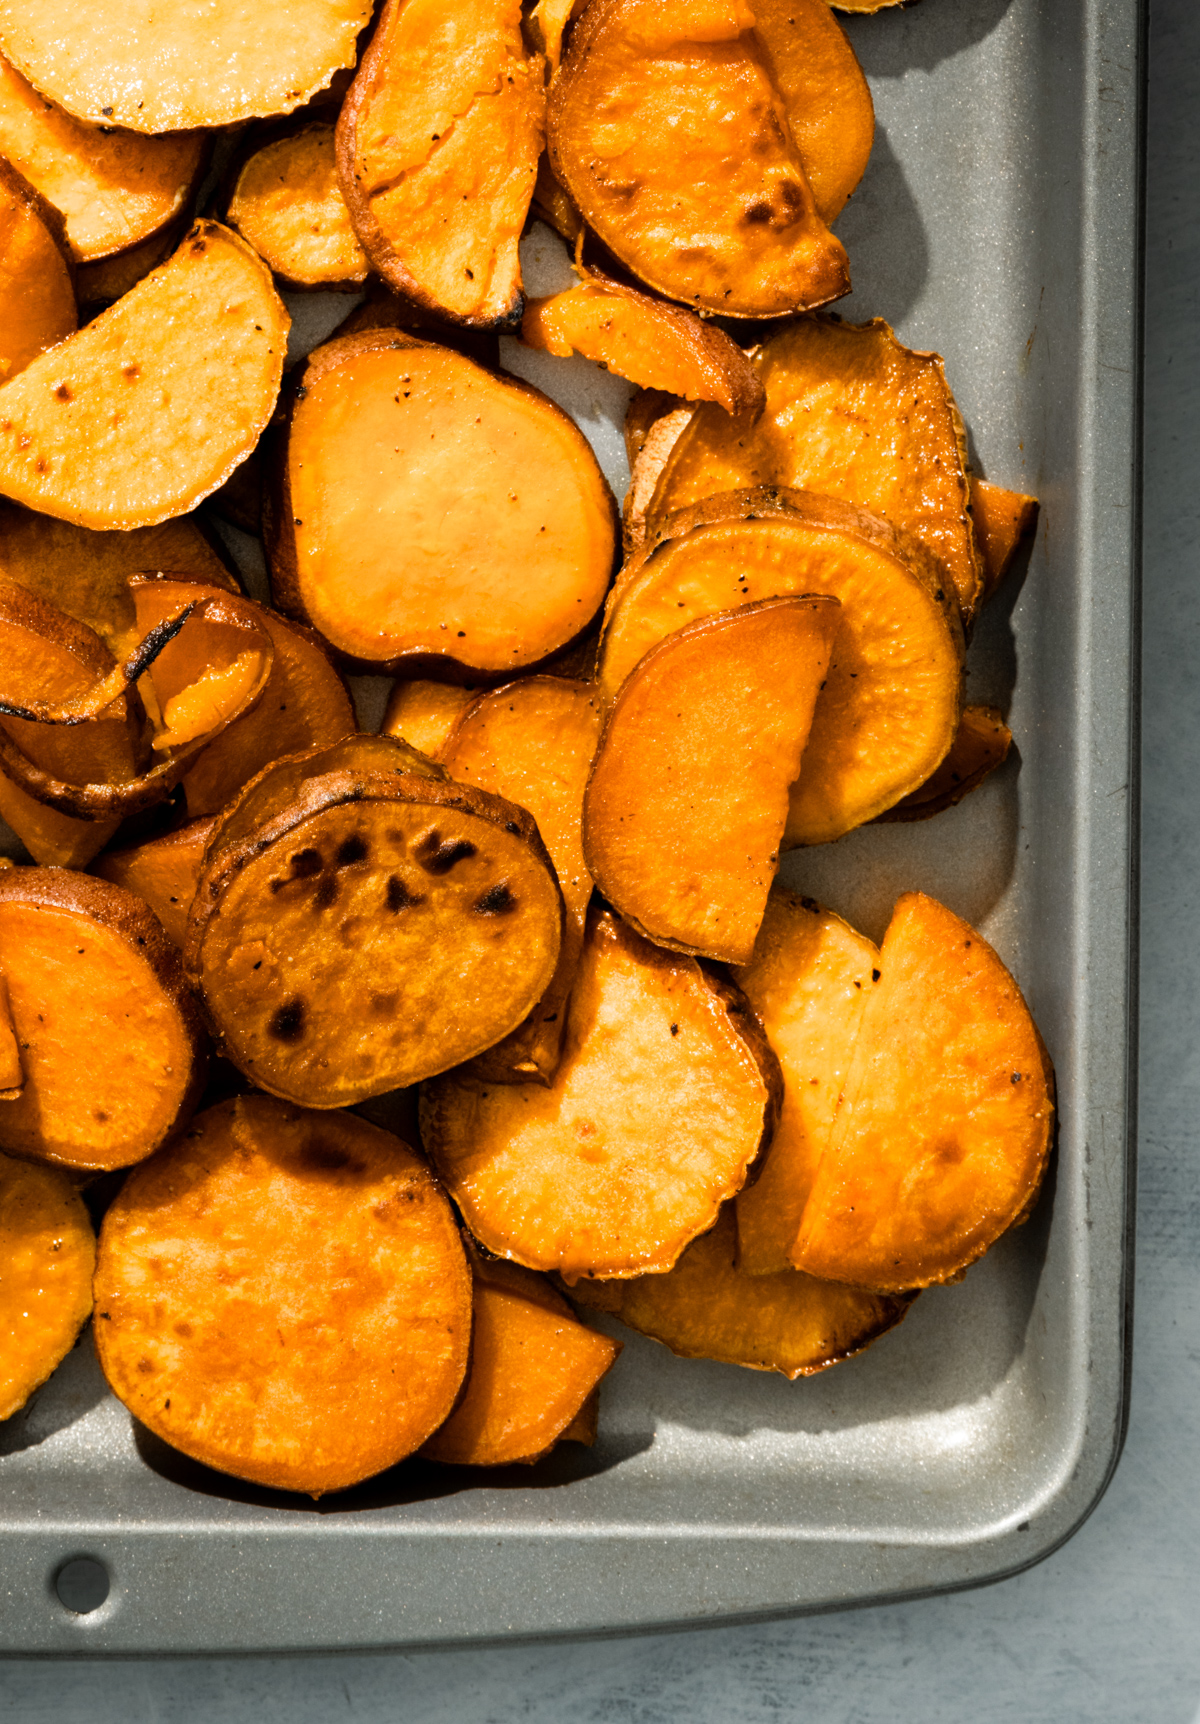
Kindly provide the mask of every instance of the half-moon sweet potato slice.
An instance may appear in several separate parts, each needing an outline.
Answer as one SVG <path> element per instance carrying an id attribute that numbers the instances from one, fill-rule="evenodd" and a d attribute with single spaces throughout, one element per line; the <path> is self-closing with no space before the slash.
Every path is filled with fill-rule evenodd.
<path id="1" fill-rule="evenodd" d="M 744 353 L 723 330 L 703 322 L 692 313 L 612 280 L 589 275 L 581 284 L 553 296 L 527 302 L 520 335 L 525 344 L 565 358 L 576 352 L 642 387 L 664 391 L 691 400 L 713 400 L 732 414 L 760 410 L 765 398 L 756 372 Z"/>
<path id="2" fill-rule="evenodd" d="M 90 872 L 137 895 L 153 910 L 176 947 L 183 948 L 188 915 L 196 891 L 205 852 L 217 824 L 214 817 L 193 820 L 174 831 L 130 847 L 105 853 L 94 864 Z"/>
<path id="3" fill-rule="evenodd" d="M 337 176 L 333 123 L 317 122 L 269 142 L 249 156 L 237 175 L 226 213 L 227 222 L 253 246 L 278 278 L 294 288 L 356 288 L 366 280 L 369 264 L 353 230 Z"/>
<path id="4" fill-rule="evenodd" d="M 471 1360 L 464 1392 L 449 1418 L 422 1448 L 425 1458 L 449 1464 L 485 1466 L 536 1462 L 566 1435 L 621 1351 L 621 1344 L 578 1322 L 566 1301 L 546 1281 L 509 1263 L 494 1265 L 472 1251 L 473 1305 Z"/>
<path id="5" fill-rule="evenodd" d="M 705 1358 L 783 1375 L 792 1380 L 817 1373 L 856 1354 L 902 1320 L 913 1296 L 886 1296 L 819 1280 L 792 1269 L 753 1276 L 736 1264 L 737 1230 L 731 1205 L 725 1205 L 713 1229 L 692 1242 L 669 1273 L 616 1282 L 579 1282 L 571 1294 L 584 1308 L 600 1308 L 684 1358 Z"/>
<path id="6" fill-rule="evenodd" d="M 368 1478 L 412 1453 L 449 1414 L 467 1371 L 472 1285 L 452 1210 L 421 1159 L 398 1138 L 350 1114 L 317 1114 L 247 1095 L 208 1109 L 185 1133 L 127 1181 L 103 1223 L 95 1284 L 97 1351 L 109 1385 L 135 1416 L 172 1447 L 219 1471 L 271 1487 L 321 1495 Z"/>
<path id="7" fill-rule="evenodd" d="M 197 0 L 162 8 L 152 0 L 127 0 L 117 13 L 105 8 L 83 14 L 73 0 L 2 0 L 0 7 L 0 51 L 40 93 L 82 121 L 150 134 L 229 125 L 252 118 L 291 112 L 326 86 L 338 69 L 354 65 L 357 36 L 371 16 L 370 0 L 295 0 L 270 15 L 268 28 L 260 11 L 231 0 Z"/>
<path id="8" fill-rule="evenodd" d="M 16 1413 L 70 1351 L 92 1308 L 92 1278 L 95 1260 L 95 1240 L 88 1214 L 72 1180 L 59 1169 L 20 1162 L 0 1154 L 0 1335 L 0 1422 Z"/>
<path id="9" fill-rule="evenodd" d="M 749 10 L 737 0 L 593 0 L 575 28 L 549 97 L 548 148 L 552 169 L 596 234 L 635 275 L 660 292 L 697 309 L 738 317 L 776 317 L 837 299 L 850 289 L 846 253 L 818 215 L 801 156 L 791 134 L 783 99 L 776 89 Z"/>
<path id="10" fill-rule="evenodd" d="M 26 1079 L 17 1098 L 0 1103 L 0 1149 L 82 1170 L 124 1167 L 151 1154 L 194 1105 L 204 1073 L 204 1039 L 195 1002 L 184 980 L 180 958 L 152 911 L 130 892 L 108 882 L 60 869 L 18 868 L 0 873 L 0 958 Z"/>
<path id="11" fill-rule="evenodd" d="M 905 349 L 882 319 L 859 326 L 816 317 L 797 320 L 765 342 L 754 357 L 768 406 L 752 426 L 705 404 L 699 407 L 674 446 L 660 476 L 650 511 L 653 521 L 708 496 L 746 486 L 781 485 L 830 494 L 861 506 L 917 537 L 938 561 L 967 621 L 979 606 L 983 572 L 970 514 L 964 428 L 937 354 Z"/>
<path id="12" fill-rule="evenodd" d="M 70 254 L 78 264 L 121 254 L 157 235 L 181 213 L 201 174 L 207 157 L 207 138 L 201 132 L 181 132 L 153 139 L 124 130 L 85 124 L 42 98 L 14 66 L 0 56 L 0 152 L 63 217 Z"/>
<path id="13" fill-rule="evenodd" d="M 607 899 L 649 938 L 673 948 L 736 963 L 748 962 L 763 915 L 787 819 L 790 787 L 799 774 L 815 706 L 829 666 L 842 609 L 836 599 L 822 595 L 765 600 L 695 621 L 652 648 L 625 680 L 609 713 L 588 782 L 584 805 L 584 852 L 592 877 Z"/>
<path id="14" fill-rule="evenodd" d="M 579 962 L 592 883 L 583 855 L 581 830 L 583 795 L 600 733 L 601 707 L 594 685 L 539 675 L 483 695 L 461 715 L 439 757 L 453 778 L 503 796 L 531 812 L 554 864 L 564 899 L 563 937 L 554 978 L 525 1023 L 475 1062 L 475 1074 L 501 1082 L 549 1081 L 557 1067 L 565 1026 L 567 1001 Z"/>
<path id="15" fill-rule="evenodd" d="M 497 797 L 414 773 L 373 773 L 345 769 L 309 779 L 294 803 L 239 842 L 228 842 L 228 824 L 214 836 L 191 914 L 186 956 L 225 1054 L 260 1087 L 297 1103 L 326 1108 L 348 1106 L 468 1060 L 499 1040 L 524 1019 L 551 982 L 561 940 L 562 904 L 557 881 L 530 815 Z"/>
<path id="16" fill-rule="evenodd" d="M 544 61 L 524 48 L 520 0 L 386 0 L 370 45 L 338 118 L 338 162 L 342 187 L 352 222 L 371 264 L 397 291 L 451 320 L 474 325 L 504 324 L 520 316 L 521 284 L 518 244 L 532 198 L 544 128 Z"/>
<path id="17" fill-rule="evenodd" d="M 715 497 L 666 519 L 655 540 L 630 557 L 609 600 L 598 659 L 597 682 L 609 701 L 644 654 L 673 631 L 703 616 L 787 594 L 827 593 L 842 604 L 842 623 L 814 716 L 798 783 L 793 786 L 784 844 L 789 846 L 831 841 L 882 812 L 926 781 L 953 744 L 961 709 L 963 641 L 956 605 L 940 584 L 939 570 L 919 542 L 865 511 L 823 495 L 763 488 Z"/>
<path id="18" fill-rule="evenodd" d="M 280 384 L 289 320 L 265 265 L 242 239 L 214 222 L 195 225 L 172 257 L 86 327 L 34 361 L 0 390 L 0 492 L 44 513 L 96 529 L 143 527 L 185 512 L 220 485 L 253 447 L 272 413 Z"/>
<path id="19" fill-rule="evenodd" d="M 422 1087 L 422 1138 L 471 1231 L 491 1252 L 531 1268 L 559 1272 L 569 1281 L 582 1276 L 621 1277 L 668 1270 L 689 1241 L 712 1224 L 721 1203 L 738 1190 L 775 1124 L 781 1088 L 777 1063 L 742 995 L 690 958 L 656 949 L 607 911 L 593 911 L 570 1005 L 564 1053 L 551 1085 L 494 1085 L 457 1071 Z"/>
<path id="20" fill-rule="evenodd" d="M 589 444 L 565 413 L 529 385 L 485 370 L 457 352 L 388 329 L 339 338 L 310 355 L 296 394 L 267 536 L 273 586 L 280 608 L 308 622 L 343 655 L 361 663 L 418 674 L 427 665 L 461 669 L 465 680 L 505 677 L 550 655 L 582 633 L 603 600 L 613 565 L 615 505 Z"/>
<path id="21" fill-rule="evenodd" d="M 76 331 L 77 311 L 71 272 L 60 223 L 45 202 L 7 162 L 0 158 L 0 385 L 22 372 L 32 361 Z"/>
<path id="22" fill-rule="evenodd" d="M 976 788 L 1006 759 L 1012 743 L 1012 733 L 998 708 L 987 706 L 964 707 L 958 731 L 949 751 L 940 765 L 925 783 L 876 819 L 885 822 L 909 822 L 926 819 L 955 805 Z"/>
<path id="23" fill-rule="evenodd" d="M 833 1131 L 812 1185 L 791 1258 L 797 1267 L 825 1278 L 889 1293 L 954 1280 L 1032 1207 L 1048 1160 L 1054 1109 L 1052 1067 L 1020 990 L 992 948 L 968 925 L 939 903 L 917 892 L 900 897 L 887 930 Z"/>
<path id="24" fill-rule="evenodd" d="M 396 682 L 389 697 L 382 727 L 383 735 L 402 738 L 415 748 L 432 757 L 437 757 L 447 741 L 458 718 L 471 706 L 479 692 L 477 688 L 463 687 L 424 680 Z"/>
<path id="25" fill-rule="evenodd" d="M 983 567 L 983 582 L 979 603 L 984 604 L 1004 578 L 1022 540 L 1036 528 L 1039 506 L 1036 498 L 1004 489 L 973 475 L 970 480 L 971 513 Z"/>

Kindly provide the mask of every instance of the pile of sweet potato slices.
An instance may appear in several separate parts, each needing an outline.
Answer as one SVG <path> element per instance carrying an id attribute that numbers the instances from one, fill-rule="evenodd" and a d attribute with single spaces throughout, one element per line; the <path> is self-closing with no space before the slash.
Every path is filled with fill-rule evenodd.
<path id="1" fill-rule="evenodd" d="M 898 900 L 881 946 L 776 880 L 783 852 L 949 809 L 1004 762 L 1012 739 L 1000 710 L 964 701 L 970 634 L 1037 518 L 1033 500 L 970 472 L 965 429 L 939 356 L 821 310 L 849 291 L 851 261 L 831 227 L 868 165 L 874 124 L 868 84 L 827 0 L 486 0 L 383 0 L 288 0 L 266 41 L 221 3 L 203 24 L 136 0 L 119 30 L 48 0 L 0 0 L 0 811 L 29 860 L 0 862 L 0 1242 L 15 1271 L 1 1280 L 0 1418 L 16 1412 L 65 1355 L 93 1307 L 104 1373 L 136 1417 L 193 1459 L 261 1485 L 321 1495 L 417 1454 L 445 1464 L 504 1465 L 595 1437 L 598 1385 L 620 1353 L 608 1317 L 691 1356 L 803 1377 L 859 1352 L 1030 1213 L 1052 1147 L 1053 1067 L 1017 985 L 989 944 L 950 909 L 915 891 Z M 560 360 L 579 354 L 635 385 L 624 428 L 632 476 L 622 511 L 573 418 L 499 363 L 501 333 Z M 290 320 L 280 289 L 360 293 L 343 324 L 285 376 Z M 524 296 L 519 241 L 541 219 L 569 243 L 576 285 L 541 299 Z M 245 595 L 211 515 L 263 540 L 270 602 Z M 347 675 L 395 678 L 377 731 L 362 728 Z M 80 1190 L 104 1216 L 98 1247 Z"/>

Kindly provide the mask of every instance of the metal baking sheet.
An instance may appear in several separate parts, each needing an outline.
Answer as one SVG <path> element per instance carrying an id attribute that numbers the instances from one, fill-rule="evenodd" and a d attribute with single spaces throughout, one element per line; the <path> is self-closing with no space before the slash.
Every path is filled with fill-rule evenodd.
<path id="1" fill-rule="evenodd" d="M 874 828 L 789 860 L 784 876 L 879 936 L 897 892 L 921 886 L 981 926 L 1022 980 L 1057 1065 L 1062 1124 L 1056 1165 L 1036 1215 L 954 1286 L 924 1294 L 903 1326 L 859 1359 L 803 1383 L 679 1359 L 633 1335 L 605 1393 L 599 1443 L 528 1468 L 480 1475 L 410 1463 L 365 1487 L 314 1504 L 238 1485 L 172 1454 L 108 1397 L 86 1339 L 27 1410 L 0 1428 L 0 1638 L 7 1652 L 122 1653 L 395 1646 L 677 1625 L 837 1607 L 980 1583 L 1032 1563 L 1070 1535 L 1101 1494 L 1119 1451 L 1125 1417 L 1130 1266 L 1136 665 L 1136 490 L 1142 9 L 1138 0 L 923 0 L 847 25 L 874 88 L 879 124 L 873 162 L 841 222 L 857 289 L 843 314 L 887 316 L 908 343 L 942 351 L 984 475 L 1042 498 L 1041 528 L 1028 566 L 990 605 L 971 651 L 970 694 L 1008 706 L 1018 745 L 1008 765 L 959 808 L 923 826 Z M 624 385 L 583 362 L 554 363 L 506 344 L 505 361 L 551 389 L 580 418 L 619 488 Z M 107 1603 L 76 1617 L 56 1600 L 52 1578 L 66 1558 L 96 1556 L 112 1577 Z M 297 300 L 299 347 L 323 336 L 346 310 L 345 300 Z M 525 243 L 534 287 L 562 272 L 562 257 L 544 231 Z M 365 715 L 378 710 L 378 686 L 359 685 Z M 256 547 L 235 540 L 248 568 Z"/>

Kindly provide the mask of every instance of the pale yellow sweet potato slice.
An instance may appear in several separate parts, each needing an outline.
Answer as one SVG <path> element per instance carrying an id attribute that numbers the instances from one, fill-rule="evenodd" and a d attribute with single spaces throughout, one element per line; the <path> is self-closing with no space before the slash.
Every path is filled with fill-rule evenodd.
<path id="1" fill-rule="evenodd" d="M 902 1320 L 913 1295 L 885 1296 L 823 1281 L 792 1270 L 752 1276 L 737 1264 L 737 1230 L 731 1205 L 725 1205 L 713 1229 L 692 1242 L 669 1273 L 616 1282 L 580 1282 L 571 1293 L 582 1306 L 602 1309 L 685 1358 L 704 1358 L 780 1374 L 792 1380 L 815 1374 L 858 1353 Z"/>
<path id="2" fill-rule="evenodd" d="M 464 1391 L 449 1418 L 420 1451 L 427 1458 L 449 1464 L 487 1466 L 533 1462 L 545 1455 L 569 1430 L 620 1353 L 620 1344 L 578 1322 L 566 1301 L 545 1282 L 509 1264 L 499 1265 L 500 1273 L 477 1253 L 472 1254 L 473 1306 L 471 1360 Z"/>
<path id="3" fill-rule="evenodd" d="M 348 1114 L 315 1114 L 247 1095 L 200 1114 L 189 1131 L 128 1180 L 104 1219 L 97 1266 L 95 1328 L 99 1361 L 115 1393 L 138 1419 L 169 1445 L 220 1471 L 270 1487 L 322 1494 L 368 1478 L 412 1453 L 449 1414 L 467 1371 L 472 1285 L 451 1209 L 420 1157 L 398 1138 Z"/>
<path id="4" fill-rule="evenodd" d="M 191 1110 L 203 1079 L 206 1046 L 195 1002 L 184 980 L 180 956 L 149 907 L 131 893 L 111 883 L 61 869 L 19 868 L 0 873 L 0 958 L 25 1078 L 18 1098 L 0 1103 L 0 1149 L 81 1170 L 123 1167 L 149 1156 Z"/>
<path id="5" fill-rule="evenodd" d="M 137 895 L 152 909 L 176 947 L 183 947 L 189 910 L 196 891 L 205 851 L 217 823 L 214 817 L 193 820 L 174 831 L 130 847 L 105 853 L 95 861 L 90 872 Z"/>
<path id="6" fill-rule="evenodd" d="M 457 352 L 393 331 L 370 331 L 336 339 L 308 357 L 293 404 L 282 467 L 272 492 L 267 541 L 276 601 L 354 661 L 412 674 L 434 665 L 495 678 L 539 662 L 581 634 L 603 601 L 613 564 L 615 505 L 589 444 L 566 414 L 530 386 L 485 370 Z"/>
<path id="7" fill-rule="evenodd" d="M 228 819 L 214 836 L 191 913 L 185 954 L 224 1053 L 260 1087 L 297 1103 L 326 1108 L 345 1106 L 414 1082 L 475 1056 L 517 1027 L 545 991 L 554 973 L 561 938 L 562 904 L 557 881 L 530 815 L 495 796 L 415 773 L 342 770 L 306 780 L 295 802 L 235 843 Z M 381 737 L 365 741 L 396 750 L 402 746 Z M 253 783 L 242 802 L 240 825 L 256 787 Z"/>
<path id="8" fill-rule="evenodd" d="M 850 289 L 846 253 L 820 217 L 765 51 L 753 33 L 754 15 L 738 0 L 593 0 L 575 28 L 549 97 L 547 141 L 551 167 L 589 225 L 627 268 L 653 288 L 696 309 L 743 317 L 775 317 L 835 300 Z"/>
<path id="9" fill-rule="evenodd" d="M 700 406 L 675 444 L 659 478 L 650 513 L 653 522 L 704 497 L 749 485 L 783 485 L 826 493 L 860 505 L 919 539 L 943 567 L 947 591 L 955 595 L 967 621 L 978 607 L 982 586 L 982 566 L 971 523 L 964 428 L 938 355 L 905 349 L 882 319 L 854 326 L 823 318 L 798 319 L 759 348 L 755 359 L 768 404 L 752 428 L 710 406 Z"/>
<path id="10" fill-rule="evenodd" d="M 776 1122 L 780 1088 L 777 1063 L 741 993 L 715 978 L 695 960 L 655 948 L 608 912 L 593 911 L 570 1006 L 564 1054 L 550 1087 L 494 1085 L 457 1071 L 422 1087 L 422 1138 L 471 1231 L 490 1251 L 531 1268 L 558 1271 L 569 1280 L 591 1275 L 618 1278 L 669 1269 L 689 1241 L 712 1224 L 721 1203 L 738 1190 Z"/>
<path id="11" fill-rule="evenodd" d="M 1039 508 L 1038 499 L 1001 488 L 973 475 L 970 479 L 970 495 L 972 519 L 983 567 L 983 577 L 980 604 L 986 602 L 1007 573 L 1022 539 L 1033 532 L 1036 526 Z"/>
<path id="12" fill-rule="evenodd" d="M 737 1268 L 753 1276 L 790 1270 L 790 1254 L 817 1166 L 827 1144 L 879 953 L 875 946 L 836 915 L 777 886 L 772 891 L 751 961 L 734 972 L 781 1063 L 785 1096 L 779 1125 L 755 1183 L 737 1194 Z"/>
<path id="13" fill-rule="evenodd" d="M 876 819 L 886 822 L 908 822 L 926 819 L 956 804 L 977 787 L 1006 759 L 1012 742 L 1012 734 L 999 709 L 991 706 L 969 706 L 964 708 L 958 731 L 949 751 L 940 765 L 925 783 Z"/>
<path id="14" fill-rule="evenodd" d="M 544 127 L 544 61 L 523 45 L 520 0 L 386 0 L 370 46 L 339 115 L 337 145 L 342 188 L 355 230 L 372 266 L 398 291 L 452 321 L 482 325 L 510 322 L 520 314 L 521 282 L 518 245 L 532 197 Z"/>
<path id="15" fill-rule="evenodd" d="M 0 1154 L 0 1356 L 0 1422 L 17 1412 L 71 1349 L 92 1308 L 92 1277 L 95 1260 L 95 1240 L 87 1211 L 71 1179 L 58 1169 L 19 1162 Z"/>
<path id="16" fill-rule="evenodd" d="M 788 814 L 789 789 L 799 773 L 817 698 L 827 673 L 842 612 L 836 598 L 820 595 L 766 600 L 695 621 L 652 648 L 623 683 L 605 723 L 584 800 L 584 854 L 596 886 L 623 915 L 652 939 L 673 948 L 736 963 L 748 962 L 765 908 Z"/>
<path id="17" fill-rule="evenodd" d="M 78 327 L 75 294 L 61 231 L 50 208 L 9 164 L 0 157 L 0 385 L 22 372 L 32 361 L 72 333 Z"/>
<path id="18" fill-rule="evenodd" d="M 181 132 L 152 139 L 126 130 L 83 123 L 52 103 L 47 103 L 10 62 L 0 57 L 0 152 L 63 217 L 70 254 L 77 263 L 91 262 L 131 250 L 157 235 L 182 212 L 202 172 L 207 156 L 207 139 L 201 131 Z"/>
<path id="19" fill-rule="evenodd" d="M 337 177 L 333 123 L 317 122 L 266 144 L 249 156 L 238 173 L 227 209 L 226 220 L 256 249 L 279 279 L 295 288 L 356 288 L 366 280 L 369 263 L 354 233 Z"/>
<path id="20" fill-rule="evenodd" d="M 597 682 L 609 701 L 643 655 L 672 632 L 697 618 L 783 594 L 828 593 L 841 601 L 842 621 L 807 743 L 800 779 L 791 791 L 785 846 L 829 841 L 871 819 L 925 782 L 953 745 L 961 709 L 963 638 L 956 605 L 940 584 L 939 570 L 921 544 L 882 520 L 831 497 L 763 488 L 712 498 L 665 520 L 655 541 L 629 557 L 608 604 L 598 659 Z"/>
<path id="21" fill-rule="evenodd" d="M 502 1082 L 549 1081 L 557 1067 L 565 1027 L 567 1002 L 581 953 L 592 880 L 583 856 L 581 829 L 583 794 L 600 733 L 601 707 L 594 685 L 546 676 L 528 678 L 479 697 L 457 721 L 439 756 L 452 777 L 502 796 L 531 812 L 554 864 L 564 901 L 563 937 L 554 978 L 525 1023 L 475 1062 L 476 1075 Z"/>
<path id="22" fill-rule="evenodd" d="M 96 529 L 143 527 L 183 513 L 219 486 L 253 447 L 271 415 L 278 392 L 289 320 L 264 264 L 244 241 L 216 223 L 198 222 L 172 257 L 91 323 L 30 364 L 0 391 L 0 492 L 44 513 Z"/>
<path id="23" fill-rule="evenodd" d="M 479 692 L 477 688 L 438 683 L 425 680 L 397 681 L 389 697 L 382 727 L 382 734 L 402 738 L 415 748 L 432 757 L 437 757 L 448 739 L 458 718 L 474 701 Z"/>
<path id="24" fill-rule="evenodd" d="M 325 87 L 338 69 L 354 65 L 357 35 L 371 17 L 370 0 L 295 0 L 268 15 L 232 0 L 187 0 L 165 8 L 150 0 L 129 0 L 119 9 L 82 13 L 72 0 L 4 0 L 0 7 L 0 51 L 43 95 L 82 121 L 145 133 L 174 133 L 188 128 L 226 126 L 247 119 L 291 112 Z"/>
<path id="25" fill-rule="evenodd" d="M 1048 1160 L 1054 1109 L 1052 1068 L 1020 990 L 989 944 L 951 911 L 920 893 L 908 893 L 898 901 L 888 928 L 831 1136 L 814 1179 L 791 1257 L 797 1268 L 830 1279 L 889 1293 L 955 1279 L 1033 1205 Z"/>
<path id="26" fill-rule="evenodd" d="M 548 298 L 527 302 L 520 335 L 525 344 L 566 358 L 576 352 L 643 387 L 671 393 L 691 401 L 713 400 L 731 413 L 754 412 L 764 404 L 763 388 L 747 357 L 725 332 L 679 307 L 668 304 L 609 278 L 588 277 L 579 285 Z"/>

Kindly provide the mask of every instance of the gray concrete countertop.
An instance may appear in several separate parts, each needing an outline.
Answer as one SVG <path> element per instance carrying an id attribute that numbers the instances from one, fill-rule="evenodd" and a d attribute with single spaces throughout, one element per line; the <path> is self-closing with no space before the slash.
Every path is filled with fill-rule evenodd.
<path id="1" fill-rule="evenodd" d="M 0 1663 L 0 1716 L 17 1724 L 191 1724 L 322 1724 L 339 1719 L 429 1724 L 767 1724 L 767 1720 L 819 1720 L 821 1724 L 982 1724 L 1017 1719 L 1039 1724 L 1200 1724 L 1200 1022 L 1200 724 L 1200 683 L 1190 658 L 1200 647 L 1200 14 L 1195 0 L 1151 0 L 1145 398 L 1143 842 L 1140 1172 L 1132 1413 L 1124 1456 L 1106 1497 L 1069 1545 L 1025 1575 L 973 1593 L 814 1619 L 664 1636 L 400 1656 L 119 1663 Z"/>

